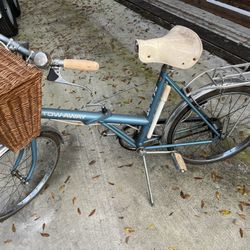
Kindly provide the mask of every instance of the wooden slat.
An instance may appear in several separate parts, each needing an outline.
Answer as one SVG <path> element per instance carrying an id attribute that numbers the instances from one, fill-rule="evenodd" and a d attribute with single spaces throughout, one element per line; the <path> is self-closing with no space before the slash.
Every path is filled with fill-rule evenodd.
<path id="1" fill-rule="evenodd" d="M 250 28 L 250 18 L 246 16 L 241 14 L 234 11 L 229 10 L 224 8 L 210 3 L 206 1 L 194 0 L 179 0 L 194 6 L 195 6 L 210 12 L 214 14 L 222 17 L 232 21 L 248 28 Z M 236 4 L 236 1 L 229 1 L 224 0 L 226 1 L 219 1 L 225 3 L 230 4 L 230 2 L 234 2 L 234 5 L 232 5 L 236 7 L 240 7 L 244 6 L 245 8 L 243 9 L 250 9 L 250 3 L 249 4 L 249 6 L 244 4 Z M 249 0 L 245 2 L 250 2 Z"/>

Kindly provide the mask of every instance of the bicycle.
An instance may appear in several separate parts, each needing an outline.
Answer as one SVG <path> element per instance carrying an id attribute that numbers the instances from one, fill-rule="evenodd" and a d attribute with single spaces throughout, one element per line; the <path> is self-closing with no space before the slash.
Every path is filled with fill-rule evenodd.
<path id="1" fill-rule="evenodd" d="M 191 30 L 181 26 L 175 26 L 165 37 L 146 40 L 138 40 L 135 47 L 142 62 L 163 63 L 147 114 L 143 116 L 119 114 L 114 114 L 102 104 L 100 112 L 76 110 L 70 110 L 50 108 L 42 108 L 41 115 L 43 119 L 73 121 L 77 121 L 86 125 L 99 124 L 119 138 L 120 145 L 127 149 L 136 151 L 142 156 L 149 196 L 150 204 L 154 204 L 147 163 L 146 156 L 150 154 L 170 154 L 173 158 L 177 168 L 181 171 L 186 171 L 186 163 L 201 164 L 216 162 L 232 156 L 247 148 L 250 144 L 250 118 L 249 114 L 250 96 L 249 63 L 223 67 L 206 71 L 181 88 L 168 74 L 173 70 L 172 66 L 183 69 L 192 67 L 198 60 L 202 52 L 202 44 L 198 35 Z M 61 134 L 54 128 L 47 126 L 43 126 L 39 137 L 32 140 L 30 144 L 15 154 L 2 144 L 0 148 L 0 221 L 5 220 L 27 204 L 40 192 L 52 174 L 57 164 L 60 153 L 60 145 L 63 141 Z M 80 86 L 66 81 L 60 75 L 60 68 L 87 70 L 97 70 L 99 66 L 96 62 L 82 60 L 50 60 L 45 52 L 33 52 L 22 46 L 17 42 L 0 35 L 0 39 L 10 50 L 15 51 L 26 57 L 40 68 L 50 68 L 48 80 L 75 86 Z M 160 118 L 164 106 L 172 89 L 181 97 L 181 102 L 167 119 Z M 197 82 L 201 83 L 203 78 L 208 78 L 210 82 L 196 89 L 194 88 Z M 167 53 L 161 49 L 168 47 Z M 179 42 L 172 46 L 173 40 Z M 82 87 L 90 91 L 87 87 Z"/>

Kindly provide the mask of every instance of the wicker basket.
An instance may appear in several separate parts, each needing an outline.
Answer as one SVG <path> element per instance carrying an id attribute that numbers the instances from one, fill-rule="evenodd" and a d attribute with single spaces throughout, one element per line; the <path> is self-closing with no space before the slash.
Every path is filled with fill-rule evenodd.
<path id="1" fill-rule="evenodd" d="M 35 67 L 27 64 L 19 57 L 0 46 L 0 121 L 0 143 L 6 146 L 13 151 L 17 151 L 28 144 L 33 138 L 39 136 L 41 125 L 41 88 L 42 72 Z"/>

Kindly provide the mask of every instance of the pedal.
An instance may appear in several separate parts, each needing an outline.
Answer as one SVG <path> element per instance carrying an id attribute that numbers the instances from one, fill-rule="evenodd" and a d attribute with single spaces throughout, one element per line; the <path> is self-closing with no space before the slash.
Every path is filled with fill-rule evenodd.
<path id="1" fill-rule="evenodd" d="M 183 173 L 184 172 L 188 171 L 187 170 L 187 167 L 181 154 L 177 153 L 172 153 L 171 155 L 173 159 L 175 165 L 177 169 L 178 170 Z"/>

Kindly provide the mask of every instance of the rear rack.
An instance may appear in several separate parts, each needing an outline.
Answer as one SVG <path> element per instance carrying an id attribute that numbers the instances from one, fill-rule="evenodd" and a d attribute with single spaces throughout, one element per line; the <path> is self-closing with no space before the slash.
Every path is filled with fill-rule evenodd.
<path id="1" fill-rule="evenodd" d="M 204 89 L 228 88 L 233 86 L 250 85 L 250 63 L 243 63 L 241 64 L 233 65 L 220 67 L 218 68 L 211 69 L 200 74 L 189 82 L 189 83 L 185 85 L 184 90 L 188 93 L 190 93 L 190 88 L 192 93 L 199 89 L 200 88 Z"/>

